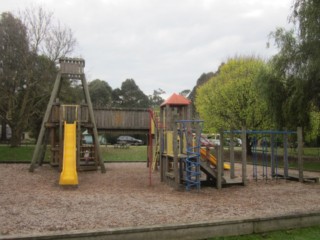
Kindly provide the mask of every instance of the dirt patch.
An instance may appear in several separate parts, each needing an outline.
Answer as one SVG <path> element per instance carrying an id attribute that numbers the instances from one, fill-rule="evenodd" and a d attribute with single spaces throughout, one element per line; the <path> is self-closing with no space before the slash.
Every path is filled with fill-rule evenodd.
<path id="1" fill-rule="evenodd" d="M 160 181 L 158 172 L 152 175 L 152 186 L 149 186 L 149 175 L 145 163 L 106 163 L 107 173 L 103 175 L 99 172 L 79 172 L 79 188 L 63 188 L 58 185 L 59 174 L 57 170 L 46 165 L 36 169 L 34 173 L 28 173 L 28 164 L 0 164 L 0 235 L 25 234 L 74 230 L 86 230 L 105 229 L 117 227 L 145 226 L 159 224 L 188 223 L 247 217 L 259 217 L 276 216 L 294 213 L 320 211 L 320 184 L 304 184 L 282 180 L 249 180 L 248 186 L 234 186 L 219 190 L 207 187 L 203 188 L 199 192 L 195 191 L 187 192 L 174 190 Z M 313 176 L 320 176 L 320 173 L 313 173 Z M 248 167 L 248 177 L 250 177 L 250 171 Z"/>

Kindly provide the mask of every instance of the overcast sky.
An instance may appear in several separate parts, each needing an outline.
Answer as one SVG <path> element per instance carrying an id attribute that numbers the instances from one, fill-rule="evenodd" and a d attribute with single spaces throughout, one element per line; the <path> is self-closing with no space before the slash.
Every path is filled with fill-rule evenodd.
<path id="1" fill-rule="evenodd" d="M 255 55 L 267 59 L 277 51 L 273 48 L 265 48 L 269 33 L 277 27 L 288 26 L 288 16 L 291 10 L 292 0 L 41 0 L 0 0 L 0 12 L 9 11 L 15 13 L 31 4 L 41 5 L 53 12 L 55 17 L 72 29 L 78 42 L 77 49 L 73 56 L 82 56 L 86 61 L 85 71 L 88 80 L 100 79 L 108 82 L 112 88 L 120 87 L 122 82 L 128 78 L 133 78 L 137 84 L 146 95 L 152 94 L 153 90 L 160 88 L 166 91 L 168 96 L 175 92 L 178 93 L 185 89 L 192 89 L 200 75 L 212 71 L 216 71 L 220 63 L 235 55 Z"/>

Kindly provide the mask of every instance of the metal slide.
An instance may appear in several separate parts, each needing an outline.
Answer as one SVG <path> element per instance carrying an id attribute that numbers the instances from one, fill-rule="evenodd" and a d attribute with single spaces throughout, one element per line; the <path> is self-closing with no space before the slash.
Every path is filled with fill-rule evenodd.
<path id="1" fill-rule="evenodd" d="M 63 159 L 63 166 L 59 182 L 60 185 L 78 185 L 78 178 L 76 164 L 76 122 L 72 123 L 73 124 L 68 124 L 64 121 L 64 138 Z"/>
<path id="2" fill-rule="evenodd" d="M 207 153 L 206 149 L 202 148 L 200 150 L 201 158 L 206 159 L 213 165 L 216 166 L 217 164 L 217 160 L 211 153 L 208 157 L 207 154 Z M 230 165 L 225 163 L 224 164 L 224 170 L 230 170 Z"/>

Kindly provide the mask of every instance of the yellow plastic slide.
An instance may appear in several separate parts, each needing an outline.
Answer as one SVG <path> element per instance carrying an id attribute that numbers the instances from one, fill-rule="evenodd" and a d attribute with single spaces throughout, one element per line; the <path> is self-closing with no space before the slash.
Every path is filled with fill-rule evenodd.
<path id="1" fill-rule="evenodd" d="M 208 156 L 207 157 L 207 152 L 205 148 L 201 148 L 200 151 L 201 156 L 204 160 L 205 159 L 209 160 L 211 164 L 215 166 L 217 165 L 217 161 L 215 157 L 211 154 Z M 230 165 L 225 163 L 224 164 L 224 170 L 230 170 Z"/>
<path id="2" fill-rule="evenodd" d="M 64 126 L 64 140 L 63 161 L 63 166 L 59 182 L 60 185 L 78 185 L 78 178 L 76 166 L 76 122 L 75 122 L 71 124 L 67 124 L 65 121 Z"/>

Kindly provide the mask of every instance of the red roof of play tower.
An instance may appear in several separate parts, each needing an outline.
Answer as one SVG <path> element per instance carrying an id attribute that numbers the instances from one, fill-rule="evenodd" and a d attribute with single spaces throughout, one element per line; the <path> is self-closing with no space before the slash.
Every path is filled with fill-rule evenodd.
<path id="1" fill-rule="evenodd" d="M 161 106 L 170 105 L 189 105 L 191 103 L 190 100 L 189 100 L 183 96 L 175 93 L 173 94 L 161 104 Z"/>

